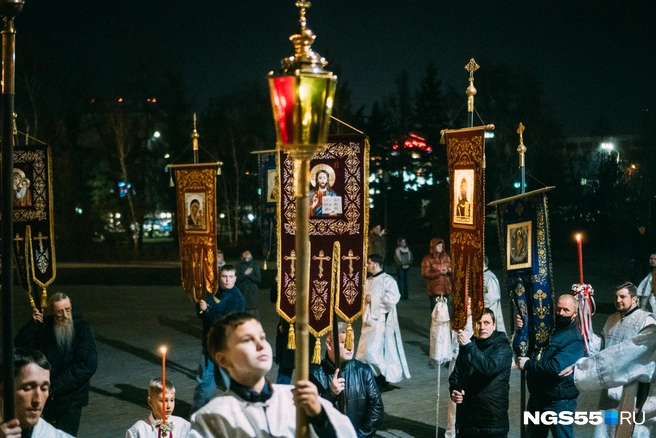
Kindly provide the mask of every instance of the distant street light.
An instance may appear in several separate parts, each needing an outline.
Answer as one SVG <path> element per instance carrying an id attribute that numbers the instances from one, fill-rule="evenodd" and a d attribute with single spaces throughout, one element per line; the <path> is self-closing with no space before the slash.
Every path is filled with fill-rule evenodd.
<path id="1" fill-rule="evenodd" d="M 600 144 L 600 148 L 606 150 L 607 150 L 609 155 L 613 151 L 617 154 L 617 158 L 616 162 L 619 163 L 620 161 L 620 152 L 615 149 L 615 145 L 611 142 L 604 142 Z"/>

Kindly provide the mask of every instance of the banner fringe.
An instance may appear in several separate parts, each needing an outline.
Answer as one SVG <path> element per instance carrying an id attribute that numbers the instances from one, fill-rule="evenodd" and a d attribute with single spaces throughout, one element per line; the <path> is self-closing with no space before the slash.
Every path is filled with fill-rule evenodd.
<path id="1" fill-rule="evenodd" d="M 321 362 L 321 344 L 320 339 L 318 336 L 316 339 L 312 361 L 313 364 L 320 364 Z"/>
<path id="2" fill-rule="evenodd" d="M 295 350 L 296 348 L 296 343 L 294 325 L 293 323 L 290 323 L 290 328 L 288 334 L 288 338 L 287 349 L 291 350 Z"/>
<path id="3" fill-rule="evenodd" d="M 347 325 L 345 341 L 345 348 L 348 350 L 353 350 L 354 346 L 354 334 L 352 326 L 353 325 L 349 322 Z"/>

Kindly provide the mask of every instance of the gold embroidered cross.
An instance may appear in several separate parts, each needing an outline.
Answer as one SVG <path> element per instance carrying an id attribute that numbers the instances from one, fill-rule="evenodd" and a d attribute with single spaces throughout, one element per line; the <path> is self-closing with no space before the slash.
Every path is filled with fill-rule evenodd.
<path id="1" fill-rule="evenodd" d="M 360 257 L 354 255 L 353 250 L 349 250 L 348 255 L 349 256 L 342 256 L 342 260 L 348 260 L 349 262 L 349 277 L 353 277 L 354 272 L 353 265 L 353 260 L 360 260 Z"/>
<path id="2" fill-rule="evenodd" d="M 39 242 L 39 249 L 42 254 L 44 252 L 43 241 L 44 240 L 48 240 L 48 236 L 44 236 L 40 231 L 37 236 L 38 237 L 35 237 L 31 240 L 38 240 Z"/>
<path id="3" fill-rule="evenodd" d="M 320 256 L 312 256 L 313 261 L 314 260 L 318 260 L 319 262 L 319 270 L 318 277 L 321 278 L 323 277 L 323 262 L 326 261 L 330 261 L 332 257 L 326 256 L 325 257 L 323 250 L 320 250 L 319 255 Z"/>
<path id="4" fill-rule="evenodd" d="M 19 242 L 24 240 L 24 238 L 21 238 L 17 232 L 16 235 L 14 239 L 13 239 L 16 243 L 16 249 L 18 253 L 20 253 Z"/>
<path id="5" fill-rule="evenodd" d="M 532 296 L 539 301 L 539 307 L 536 309 L 534 309 L 533 314 L 538 316 L 541 319 L 545 319 L 547 313 L 549 309 L 549 306 L 545 307 L 543 305 L 542 300 L 548 297 L 547 296 L 547 295 L 540 289 Z"/>
<path id="6" fill-rule="evenodd" d="M 295 265 L 296 255 L 295 250 L 291 250 L 290 256 L 284 256 L 283 258 L 286 260 L 291 260 L 291 269 L 290 273 L 292 277 L 295 277 Z"/>

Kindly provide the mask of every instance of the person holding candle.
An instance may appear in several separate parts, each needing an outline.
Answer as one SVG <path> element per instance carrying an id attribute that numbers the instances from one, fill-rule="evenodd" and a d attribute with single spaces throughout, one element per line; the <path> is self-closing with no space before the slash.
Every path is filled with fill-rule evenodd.
<path id="1" fill-rule="evenodd" d="M 197 315 L 202 321 L 203 326 L 202 341 L 202 352 L 196 378 L 197 384 L 194 393 L 194 397 L 191 409 L 192 414 L 211 399 L 217 387 L 217 379 L 220 385 L 225 382 L 220 376 L 220 370 L 216 370 L 208 352 L 207 337 L 211 327 L 221 317 L 234 312 L 243 312 L 245 307 L 244 299 L 239 289 L 235 286 L 236 280 L 236 269 L 234 265 L 225 265 L 220 269 L 219 280 L 219 289 L 216 294 L 206 292 L 206 297 L 197 304 Z M 215 381 L 215 372 L 219 374 Z"/>
<path id="2" fill-rule="evenodd" d="M 176 391 L 174 386 L 170 380 L 166 380 L 165 390 L 159 377 L 151 380 L 148 386 L 148 393 L 147 402 L 152 411 L 147 418 L 137 421 L 126 433 L 126 438 L 158 438 L 162 437 L 171 438 L 186 438 L 190 429 L 190 423 L 183 418 L 172 415 L 175 405 L 175 397 Z M 166 419 L 166 425 L 162 425 L 163 412 L 165 413 Z"/>
<path id="3" fill-rule="evenodd" d="M 319 397 L 316 386 L 307 380 L 298 381 L 295 386 L 273 384 L 264 377 L 272 368 L 272 350 L 259 321 L 247 313 L 233 313 L 216 322 L 208 335 L 208 345 L 211 356 L 230 375 L 230 386 L 227 392 L 215 398 L 191 416 L 191 429 L 189 437 L 194 438 L 228 437 L 233 438 L 268 437 L 283 437 L 294 438 L 296 434 L 296 406 L 302 408 L 309 420 L 309 436 L 323 438 L 333 437 L 356 438 L 356 433 L 349 419 L 334 408 L 331 403 Z"/>

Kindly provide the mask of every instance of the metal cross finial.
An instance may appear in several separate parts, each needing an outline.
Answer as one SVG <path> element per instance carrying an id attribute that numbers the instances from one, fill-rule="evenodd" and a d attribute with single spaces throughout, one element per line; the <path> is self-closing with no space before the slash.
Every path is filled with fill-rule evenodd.
<path id="1" fill-rule="evenodd" d="M 518 147 L 517 148 L 517 152 L 522 156 L 527 150 L 526 146 L 523 143 L 523 132 L 525 131 L 525 127 L 520 121 L 518 129 L 516 132 L 519 134 L 520 138 L 520 143 Z M 523 165 L 523 159 L 520 158 L 521 164 L 520 162 L 520 166 Z"/>
<path id="2" fill-rule="evenodd" d="M 300 22 L 302 29 L 306 29 L 306 9 L 308 9 L 311 5 L 310 1 L 306 0 L 298 0 L 295 4 L 296 7 L 300 8 Z"/>
<path id="3" fill-rule="evenodd" d="M 469 80 L 470 82 L 474 80 L 473 77 L 474 72 L 480 68 L 480 66 L 475 62 L 474 58 L 471 58 L 468 64 L 464 67 L 470 74 Z"/>

